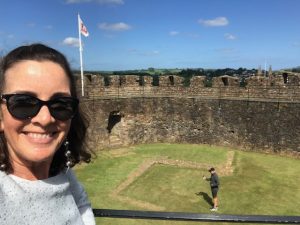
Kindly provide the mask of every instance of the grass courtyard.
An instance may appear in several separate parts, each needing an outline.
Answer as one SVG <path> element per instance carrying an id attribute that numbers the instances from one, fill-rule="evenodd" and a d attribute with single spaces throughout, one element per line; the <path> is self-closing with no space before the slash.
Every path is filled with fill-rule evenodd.
<path id="1" fill-rule="evenodd" d="M 203 175 L 209 176 L 207 169 L 212 166 L 216 167 L 221 183 L 219 195 L 219 214 L 270 215 L 300 215 L 300 207 L 296 207 L 300 200 L 299 176 L 300 166 L 299 160 L 275 155 L 241 151 L 233 149 L 204 145 L 178 144 L 152 144 L 150 145 L 139 145 L 130 147 L 99 152 L 96 159 L 90 164 L 77 166 L 75 171 L 79 179 L 85 187 L 93 208 L 163 211 L 202 213 L 210 213 L 211 201 L 209 183 L 201 179 Z M 139 220 L 107 218 L 97 218 L 97 224 L 106 225 L 110 224 L 133 225 L 155 224 L 159 225 L 208 224 L 212 223 Z"/>

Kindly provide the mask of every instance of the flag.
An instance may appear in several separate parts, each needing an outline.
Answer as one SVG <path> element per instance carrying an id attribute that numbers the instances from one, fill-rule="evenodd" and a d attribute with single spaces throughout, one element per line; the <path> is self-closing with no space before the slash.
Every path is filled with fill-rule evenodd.
<path id="1" fill-rule="evenodd" d="M 89 35 L 89 33 L 86 27 L 80 17 L 81 16 L 78 16 L 79 22 L 79 27 L 81 34 L 85 36 L 86 37 L 90 36 Z"/>

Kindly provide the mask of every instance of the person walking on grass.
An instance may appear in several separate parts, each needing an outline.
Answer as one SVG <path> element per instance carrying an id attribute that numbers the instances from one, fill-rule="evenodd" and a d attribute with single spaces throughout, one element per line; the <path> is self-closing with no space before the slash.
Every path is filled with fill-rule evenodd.
<path id="1" fill-rule="evenodd" d="M 203 176 L 203 179 L 207 181 L 210 181 L 210 185 L 212 194 L 213 202 L 213 208 L 212 206 L 211 211 L 217 211 L 218 209 L 218 198 L 217 196 L 219 188 L 220 183 L 219 180 L 218 176 L 214 168 L 213 167 L 208 170 L 211 174 L 211 176 L 212 177 L 208 178 L 205 176 Z"/>

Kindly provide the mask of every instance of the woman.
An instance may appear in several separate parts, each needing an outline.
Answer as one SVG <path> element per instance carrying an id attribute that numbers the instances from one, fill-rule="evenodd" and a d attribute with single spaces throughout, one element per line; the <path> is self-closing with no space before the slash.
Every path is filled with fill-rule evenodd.
<path id="1" fill-rule="evenodd" d="M 84 141 L 87 127 L 85 121 L 78 108 L 79 101 L 76 96 L 75 82 L 67 60 L 60 52 L 41 44 L 33 44 L 28 46 L 22 46 L 13 50 L 4 57 L 1 62 L 0 79 L 1 106 L 0 113 L 0 224 L 95 224 L 93 213 L 85 191 L 69 168 L 80 162 L 90 162 L 91 155 L 84 145 Z"/>

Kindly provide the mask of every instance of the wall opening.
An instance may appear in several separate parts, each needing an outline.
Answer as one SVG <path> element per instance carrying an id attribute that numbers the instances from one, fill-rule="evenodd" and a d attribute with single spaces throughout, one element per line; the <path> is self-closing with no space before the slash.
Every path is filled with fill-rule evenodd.
<path id="1" fill-rule="evenodd" d="M 169 76 L 169 80 L 171 85 L 174 86 L 175 82 L 174 81 L 174 76 Z"/>
<path id="2" fill-rule="evenodd" d="M 139 86 L 144 86 L 145 82 L 144 76 L 141 76 L 140 74 L 138 81 Z"/>
<path id="3" fill-rule="evenodd" d="M 287 73 L 283 73 L 282 76 L 283 76 L 284 84 L 288 83 L 288 74 Z"/>
<path id="4" fill-rule="evenodd" d="M 89 80 L 90 83 L 92 80 L 92 75 L 88 74 L 84 76 Z"/>
<path id="5" fill-rule="evenodd" d="M 111 133 L 112 130 L 115 125 L 121 121 L 122 115 L 120 112 L 121 111 L 113 111 L 111 112 L 110 112 L 108 121 L 108 125 L 107 127 L 108 133 Z"/>
<path id="6" fill-rule="evenodd" d="M 153 75 L 152 79 L 153 77 L 152 86 L 159 86 L 159 76 L 157 75 Z"/>
<path id="7" fill-rule="evenodd" d="M 126 84 L 126 77 L 124 76 L 119 76 L 119 86 L 122 86 Z"/>
<path id="8" fill-rule="evenodd" d="M 229 84 L 228 78 L 227 77 L 223 77 L 221 78 L 224 85 L 224 86 L 228 86 Z"/>
<path id="9" fill-rule="evenodd" d="M 111 80 L 110 82 L 110 77 L 106 76 L 104 76 L 104 86 L 107 86 L 105 87 L 110 86 Z"/>

